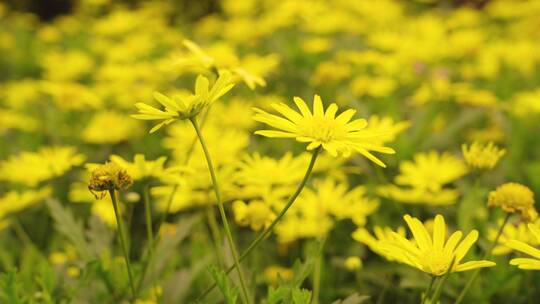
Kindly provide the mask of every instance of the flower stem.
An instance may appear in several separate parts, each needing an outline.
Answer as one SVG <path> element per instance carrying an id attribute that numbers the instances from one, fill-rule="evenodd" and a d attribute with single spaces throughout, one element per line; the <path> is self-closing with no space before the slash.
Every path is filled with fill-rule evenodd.
<path id="1" fill-rule="evenodd" d="M 436 276 L 432 276 L 429 284 L 423 297 L 421 302 L 422 304 L 425 303 L 426 299 L 428 299 L 431 292 L 433 286 L 437 278 Z"/>
<path id="2" fill-rule="evenodd" d="M 495 239 L 489 248 L 484 254 L 483 259 L 486 259 L 490 257 L 493 250 L 498 243 L 498 242 L 509 219 L 511 215 L 511 213 L 507 213 L 507 214 L 502 224 L 499 229 Z M 477 268 L 473 273 L 462 290 L 454 304 L 458 304 L 462 302 L 467 292 L 471 287 L 478 275 L 481 268 Z"/>
<path id="3" fill-rule="evenodd" d="M 324 260 L 323 258 L 324 254 L 324 246 L 326 242 L 326 237 L 324 237 L 320 242 L 320 246 L 317 258 L 315 262 L 313 276 L 313 291 L 312 304 L 319 304 L 320 291 L 321 281 L 322 264 Z"/>
<path id="4" fill-rule="evenodd" d="M 454 266 L 455 260 L 455 255 L 454 257 L 451 261 L 447 271 L 446 272 L 443 276 L 438 285 L 429 303 L 431 303 L 436 304 L 441 295 L 444 286 Z"/>
<path id="5" fill-rule="evenodd" d="M 201 131 L 199 127 L 195 117 L 190 119 L 190 120 L 196 132 L 205 156 L 212 181 L 213 185 L 214 192 L 216 197 L 218 207 L 221 217 L 226 235 L 233 258 L 235 266 L 236 267 L 245 303 L 250 303 L 250 299 L 248 293 L 244 277 L 241 269 L 238 255 L 232 235 L 221 197 L 219 186 L 213 164 L 205 141 Z"/>
<path id="6" fill-rule="evenodd" d="M 219 228 L 219 227 L 215 218 L 214 210 L 212 206 L 207 206 L 206 210 L 206 214 L 209 228 L 211 236 L 213 240 L 214 248 L 215 246 L 216 259 L 220 267 L 224 266 L 223 260 L 224 260 L 221 254 L 221 248 L 222 248 L 221 244 L 222 240 L 221 235 Z"/>
<path id="7" fill-rule="evenodd" d="M 141 274 L 138 281 L 136 290 L 138 295 L 140 291 L 148 270 L 149 265 L 151 264 L 154 252 L 155 239 L 154 239 L 152 219 L 152 213 L 150 201 L 149 184 L 146 184 L 143 190 L 143 198 L 145 210 L 145 215 L 147 235 L 147 242 L 148 246 L 147 251 L 147 255 L 144 262 Z"/>
<path id="8" fill-rule="evenodd" d="M 125 260 L 126 266 L 127 268 L 129 281 L 133 299 L 137 298 L 136 297 L 136 292 L 134 283 L 133 278 L 133 274 L 128 254 L 128 250 L 127 245 L 124 229 L 123 222 L 121 216 L 119 212 L 118 203 L 116 197 L 115 190 L 110 188 L 109 193 L 112 201 L 118 228 L 118 233 Z"/>
<path id="9" fill-rule="evenodd" d="M 315 164 L 317 158 L 320 151 L 320 147 L 313 151 L 312 157 L 305 174 L 302 180 L 299 184 L 296 190 L 293 194 L 289 199 L 284 207 L 273 221 L 264 231 L 259 234 L 256 238 L 240 256 L 239 261 L 243 261 L 262 240 L 269 235 L 278 222 L 280 221 L 302 191 L 306 184 L 310 176 Z M 199 302 L 216 287 L 216 283 L 215 283 L 202 293 L 196 300 L 196 302 Z M 237 265 L 231 265 L 226 271 L 227 274 L 231 272 Z"/>

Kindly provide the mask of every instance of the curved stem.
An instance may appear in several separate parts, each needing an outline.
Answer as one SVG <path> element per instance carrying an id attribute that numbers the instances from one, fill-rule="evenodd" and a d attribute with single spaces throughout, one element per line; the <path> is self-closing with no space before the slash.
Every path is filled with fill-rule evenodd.
<path id="1" fill-rule="evenodd" d="M 239 278 L 245 303 L 250 303 L 249 297 L 244 277 L 240 267 L 240 264 L 237 251 L 235 245 L 230 228 L 221 197 L 219 186 L 214 168 L 206 143 L 198 125 L 195 117 L 190 119 L 199 139 L 199 141 L 203 150 L 211 177 L 219 211 L 221 216 L 226 235 L 233 258 L 234 262 Z"/>
<path id="2" fill-rule="evenodd" d="M 126 238 L 124 230 L 123 222 L 121 216 L 119 212 L 118 203 L 116 197 L 115 190 L 110 188 L 109 193 L 112 201 L 118 228 L 118 232 L 123 252 L 128 273 L 128 276 L 133 299 L 137 298 L 136 297 L 136 292 L 134 283 L 133 278 L 133 274 L 129 259 Z"/>
<path id="3" fill-rule="evenodd" d="M 314 167 L 317 158 L 320 151 L 320 147 L 313 151 L 312 157 L 305 174 L 302 180 L 299 184 L 296 190 L 293 194 L 289 199 L 284 207 L 273 221 L 264 231 L 259 234 L 256 238 L 240 256 L 239 258 L 240 262 L 244 260 L 261 241 L 270 234 L 273 229 L 276 225 L 282 218 L 295 201 L 305 186 Z M 199 302 L 216 287 L 215 283 L 202 293 L 196 300 L 196 302 Z M 231 272 L 236 266 L 232 264 L 226 271 L 227 274 Z"/>
<path id="4" fill-rule="evenodd" d="M 486 259 L 490 257 L 493 250 L 498 243 L 498 242 L 509 219 L 511 215 L 511 213 L 507 213 L 507 214 L 502 224 L 499 229 L 495 239 L 489 248 L 484 254 L 483 259 Z M 471 287 L 478 275 L 480 271 L 480 267 L 476 269 L 467 282 L 465 286 L 462 290 L 457 299 L 454 304 L 458 304 L 462 302 L 466 294 Z"/>

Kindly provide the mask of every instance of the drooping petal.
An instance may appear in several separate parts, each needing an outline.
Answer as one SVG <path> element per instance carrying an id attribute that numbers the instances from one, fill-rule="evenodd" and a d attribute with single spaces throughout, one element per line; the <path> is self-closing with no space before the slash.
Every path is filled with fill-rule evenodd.
<path id="1" fill-rule="evenodd" d="M 478 261 L 471 261 L 455 266 L 453 270 L 457 272 L 465 271 L 474 269 L 479 268 L 492 267 L 496 265 L 494 262 L 485 260 L 482 260 Z"/>
<path id="2" fill-rule="evenodd" d="M 505 244 L 506 246 L 518 251 L 525 253 L 535 258 L 540 259 L 540 250 L 537 249 L 527 244 L 520 241 L 515 240 L 511 240 Z"/>

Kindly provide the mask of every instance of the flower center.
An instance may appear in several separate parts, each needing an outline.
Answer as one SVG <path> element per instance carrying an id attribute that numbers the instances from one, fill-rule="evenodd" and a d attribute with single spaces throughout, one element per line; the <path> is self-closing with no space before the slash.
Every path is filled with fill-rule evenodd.
<path id="1" fill-rule="evenodd" d="M 335 122 L 335 120 L 331 119 L 322 118 L 318 117 L 307 120 L 305 124 L 302 129 L 307 136 L 317 139 L 319 141 L 326 143 L 336 139 L 345 137 L 346 133 L 343 126 Z"/>
<path id="2" fill-rule="evenodd" d="M 449 263 L 451 262 L 445 254 L 441 251 L 435 250 L 436 251 L 430 250 L 429 252 L 425 252 L 423 260 L 423 266 L 426 271 L 431 273 L 434 275 L 439 276 L 444 275 L 447 271 L 449 267 Z"/>

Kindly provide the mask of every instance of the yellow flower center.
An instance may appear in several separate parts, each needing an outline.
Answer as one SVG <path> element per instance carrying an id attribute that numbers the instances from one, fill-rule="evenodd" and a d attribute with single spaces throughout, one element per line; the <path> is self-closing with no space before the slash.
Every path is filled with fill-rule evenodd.
<path id="1" fill-rule="evenodd" d="M 309 137 L 311 137 L 321 142 L 326 143 L 338 139 L 344 138 L 347 132 L 343 126 L 339 124 L 333 119 L 328 119 L 321 117 L 314 117 L 310 119 L 306 119 L 304 124 L 299 126 L 302 134 L 304 134 Z"/>
<path id="2" fill-rule="evenodd" d="M 449 263 L 451 262 L 448 258 L 442 251 L 436 250 L 430 250 L 429 252 L 425 252 L 422 260 L 424 261 L 422 267 L 424 271 L 432 274 L 438 276 L 444 275 L 447 271 L 449 267 Z"/>

